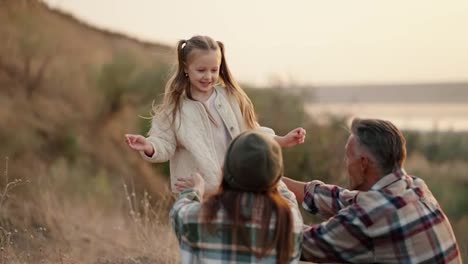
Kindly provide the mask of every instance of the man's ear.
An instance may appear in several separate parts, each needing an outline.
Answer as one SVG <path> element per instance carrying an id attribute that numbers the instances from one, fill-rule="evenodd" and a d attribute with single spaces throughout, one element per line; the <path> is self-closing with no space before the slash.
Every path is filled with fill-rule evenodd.
<path id="1" fill-rule="evenodd" d="M 367 156 L 363 155 L 360 158 L 360 163 L 361 171 L 363 171 L 367 170 L 367 169 L 369 165 L 369 158 Z"/>

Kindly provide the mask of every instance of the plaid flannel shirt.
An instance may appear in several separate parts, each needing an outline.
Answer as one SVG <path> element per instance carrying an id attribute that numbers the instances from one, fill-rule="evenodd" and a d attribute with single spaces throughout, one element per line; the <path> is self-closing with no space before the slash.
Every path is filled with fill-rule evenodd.
<path id="1" fill-rule="evenodd" d="M 191 189 L 182 192 L 172 208 L 170 214 L 171 221 L 177 237 L 179 241 L 181 250 L 181 263 L 276 263 L 276 249 L 272 249 L 264 258 L 259 259 L 252 253 L 236 237 L 231 235 L 232 223 L 227 217 L 226 211 L 222 208 L 218 211 L 216 218 L 208 224 L 216 230 L 224 230 L 224 232 L 207 233 L 203 226 L 204 221 L 201 212 L 201 198 L 198 192 Z M 271 218 L 270 227 L 260 226 L 261 220 L 260 209 L 262 204 L 255 204 L 255 194 L 251 193 L 245 193 L 243 197 L 243 208 L 245 215 L 253 215 L 245 226 L 248 236 L 254 241 L 260 238 L 258 232 L 267 227 L 272 231 L 274 230 L 276 218 Z M 281 181 L 280 188 L 280 192 L 286 199 L 291 206 L 291 210 L 293 219 L 293 242 L 294 256 L 289 263 L 298 263 L 301 253 L 303 222 L 295 196 L 287 188 Z"/>
<path id="2" fill-rule="evenodd" d="M 304 238 L 303 257 L 311 261 L 324 262 L 375 263 L 462 263 L 457 243 L 450 223 L 424 181 L 416 177 L 409 176 L 402 170 L 383 177 L 369 191 L 363 192 L 347 190 L 334 185 L 327 185 L 319 181 L 313 181 L 306 185 L 303 206 L 307 211 L 318 214 L 329 219 L 323 223 L 312 226 L 304 231 Z"/>

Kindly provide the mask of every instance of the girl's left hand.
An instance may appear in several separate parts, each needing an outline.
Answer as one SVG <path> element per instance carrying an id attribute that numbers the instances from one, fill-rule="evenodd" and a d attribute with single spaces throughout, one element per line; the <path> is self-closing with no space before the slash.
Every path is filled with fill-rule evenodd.
<path id="1" fill-rule="evenodd" d="M 203 198 L 205 186 L 204 180 L 200 174 L 198 173 L 194 173 L 189 176 L 190 177 L 182 178 L 178 178 L 175 184 L 176 189 L 180 192 L 187 189 L 192 188 L 198 191 Z"/>
<path id="2" fill-rule="evenodd" d="M 281 147 L 291 147 L 300 144 L 304 143 L 306 134 L 306 130 L 300 127 L 294 129 L 284 136 L 282 137 L 276 137 L 277 142 L 279 143 Z"/>

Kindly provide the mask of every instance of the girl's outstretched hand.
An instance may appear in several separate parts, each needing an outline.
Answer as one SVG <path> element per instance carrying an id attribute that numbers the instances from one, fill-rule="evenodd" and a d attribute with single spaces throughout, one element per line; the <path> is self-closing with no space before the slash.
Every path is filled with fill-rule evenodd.
<path id="1" fill-rule="evenodd" d="M 304 143 L 306 134 L 306 130 L 300 127 L 294 129 L 284 136 L 283 137 L 277 136 L 275 138 L 281 147 L 291 147 L 300 144 Z"/>
<path id="2" fill-rule="evenodd" d="M 125 136 L 126 142 L 130 148 L 131 148 L 138 151 L 144 151 L 146 155 L 151 156 L 152 156 L 155 150 L 154 149 L 152 144 L 144 137 L 140 135 L 126 134 Z"/>
<path id="3" fill-rule="evenodd" d="M 180 192 L 187 189 L 192 188 L 200 193 L 200 194 L 202 198 L 204 194 L 205 184 L 204 180 L 202 177 L 199 173 L 194 173 L 189 176 L 190 177 L 184 178 L 178 178 L 175 184 L 176 189 Z"/>

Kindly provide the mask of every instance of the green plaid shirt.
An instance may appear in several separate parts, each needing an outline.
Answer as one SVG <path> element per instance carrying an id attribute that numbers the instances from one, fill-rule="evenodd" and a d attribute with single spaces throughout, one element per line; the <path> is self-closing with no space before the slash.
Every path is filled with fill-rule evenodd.
<path id="1" fill-rule="evenodd" d="M 230 232 L 232 225 L 232 221 L 228 220 L 226 211 L 222 208 L 218 211 L 216 218 L 209 225 L 215 230 L 224 230 L 224 232 L 218 232 L 208 233 L 202 226 L 204 222 L 201 212 L 201 198 L 198 192 L 189 189 L 182 192 L 171 210 L 170 215 L 172 224 L 180 244 L 181 252 L 181 263 L 276 263 L 276 249 L 272 249 L 265 257 L 259 259 Z M 250 216 L 245 228 L 252 241 L 260 239 L 259 235 L 261 230 L 268 227 L 273 232 L 275 225 L 276 217 L 271 218 L 270 227 L 260 226 L 261 220 L 260 209 L 262 205 L 255 202 L 255 194 L 246 192 L 242 198 L 243 204 L 243 214 Z M 290 204 L 293 220 L 293 226 L 294 258 L 290 259 L 290 263 L 298 263 L 301 254 L 303 221 L 295 196 L 287 188 L 281 181 L 279 189 L 281 193 Z"/>

